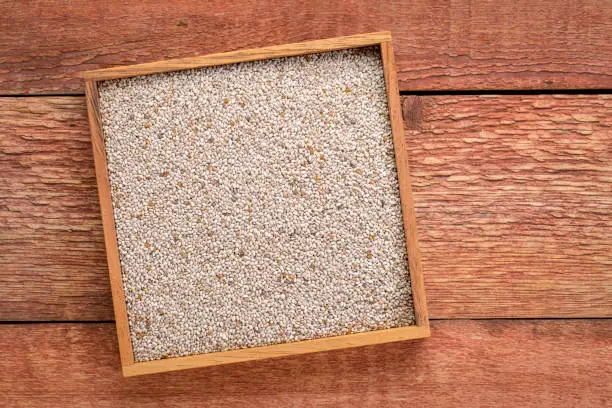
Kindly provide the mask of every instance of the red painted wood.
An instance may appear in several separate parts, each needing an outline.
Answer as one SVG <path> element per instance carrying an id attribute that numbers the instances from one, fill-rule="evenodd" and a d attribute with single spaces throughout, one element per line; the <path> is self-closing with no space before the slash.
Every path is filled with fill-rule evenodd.
<path id="1" fill-rule="evenodd" d="M 406 130 L 429 309 L 432 318 L 468 317 L 612 317 L 612 98 L 606 95 L 537 96 L 445 96 L 404 99 Z M 113 315 L 85 107 L 82 97 L 0 98 L 0 171 L 3 175 L 0 193 L 0 320 L 112 320 Z"/>
<path id="2" fill-rule="evenodd" d="M 236 407 L 308 407 L 415 407 L 481 406 L 486 407 L 605 407 L 612 403 L 612 367 L 608 362 L 612 347 L 612 322 L 605 320 L 432 321 L 432 337 L 428 339 L 255 362 L 122 379 L 114 324 L 52 324 L 0 325 L 0 348 L 4 351 L 0 363 L 0 405 L 36 407 L 199 407 L 203 406 Z"/>
<path id="3" fill-rule="evenodd" d="M 25 2 L 0 2 L 0 50 L 0 94 L 54 94 L 83 93 L 84 83 L 79 77 L 79 71 L 233 50 L 377 31 L 392 31 L 400 90 L 567 89 L 612 88 L 612 8 L 607 0 L 459 1 L 453 0 L 379 1 L 351 0 L 342 2 L 249 0 L 212 3 L 191 0 L 142 2 L 122 0 L 98 1 L 90 0 L 67 4 L 60 0 L 37 0 Z"/>

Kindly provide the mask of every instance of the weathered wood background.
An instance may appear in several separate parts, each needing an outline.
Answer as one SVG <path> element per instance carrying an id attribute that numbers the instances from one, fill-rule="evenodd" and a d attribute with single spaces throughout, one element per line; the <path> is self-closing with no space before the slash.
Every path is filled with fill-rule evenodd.
<path id="1" fill-rule="evenodd" d="M 212 4 L 190 0 L 171 2 L 86 1 L 69 3 L 54 1 L 0 2 L 0 351 L 0 406 L 48 407 L 195 406 L 553 406 L 600 407 L 612 404 L 612 311 L 612 94 L 612 3 L 606 0 L 469 1 L 453 0 L 306 2 L 243 1 Z M 432 321 L 432 339 L 130 379 L 121 379 L 90 142 L 80 71 L 88 69 L 381 30 L 393 31 L 429 306 Z"/>

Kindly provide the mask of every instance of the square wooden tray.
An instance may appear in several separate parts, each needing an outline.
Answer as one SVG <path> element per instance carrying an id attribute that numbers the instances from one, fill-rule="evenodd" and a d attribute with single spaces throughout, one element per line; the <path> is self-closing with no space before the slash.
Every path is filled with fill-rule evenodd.
<path id="1" fill-rule="evenodd" d="M 86 83 L 86 96 L 102 217 L 121 361 L 124 376 L 129 376 L 254 360 L 369 345 L 428 337 L 430 333 L 423 280 L 409 172 L 408 157 L 405 141 L 391 37 L 389 32 L 372 33 L 292 44 L 229 52 L 189 58 L 171 60 L 83 72 Z M 380 45 L 388 100 L 406 242 L 416 324 L 410 326 L 258 347 L 142 362 L 135 362 L 131 342 L 114 218 L 103 133 L 99 109 L 98 82 L 107 80 L 243 62 L 301 55 L 376 45 Z"/>

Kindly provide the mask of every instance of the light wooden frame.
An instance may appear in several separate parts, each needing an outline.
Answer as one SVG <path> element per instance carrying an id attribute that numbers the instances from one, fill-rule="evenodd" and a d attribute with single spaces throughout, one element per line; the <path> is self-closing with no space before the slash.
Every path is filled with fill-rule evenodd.
<path id="1" fill-rule="evenodd" d="M 409 171 L 408 156 L 405 140 L 395 65 L 390 32 L 378 32 L 299 43 L 193 57 L 89 71 L 83 73 L 86 83 L 86 97 L 91 133 L 96 174 L 101 210 L 114 309 L 123 375 L 130 376 L 285 356 L 429 337 L 430 331 L 418 242 Z M 98 82 L 106 80 L 243 62 L 300 55 L 376 45 L 380 45 L 389 107 L 408 257 L 416 325 L 410 326 L 258 347 L 142 362 L 135 362 L 130 334 L 113 211 L 98 96 Z"/>

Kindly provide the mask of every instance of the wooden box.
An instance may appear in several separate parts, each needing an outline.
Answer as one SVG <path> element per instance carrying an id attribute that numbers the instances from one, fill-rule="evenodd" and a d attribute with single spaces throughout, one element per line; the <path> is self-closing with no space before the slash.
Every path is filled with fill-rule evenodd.
<path id="1" fill-rule="evenodd" d="M 407 152 L 405 141 L 396 73 L 390 33 L 381 32 L 315 41 L 164 61 L 85 72 L 87 102 L 106 247 L 123 374 L 129 376 L 293 355 L 428 337 L 429 328 L 412 197 Z M 397 170 L 412 291 L 415 325 L 381 330 L 257 347 L 141 362 L 135 362 L 130 333 L 114 216 L 106 154 L 100 112 L 98 85 L 101 81 L 244 62 L 302 55 L 362 47 L 380 45 Z"/>

